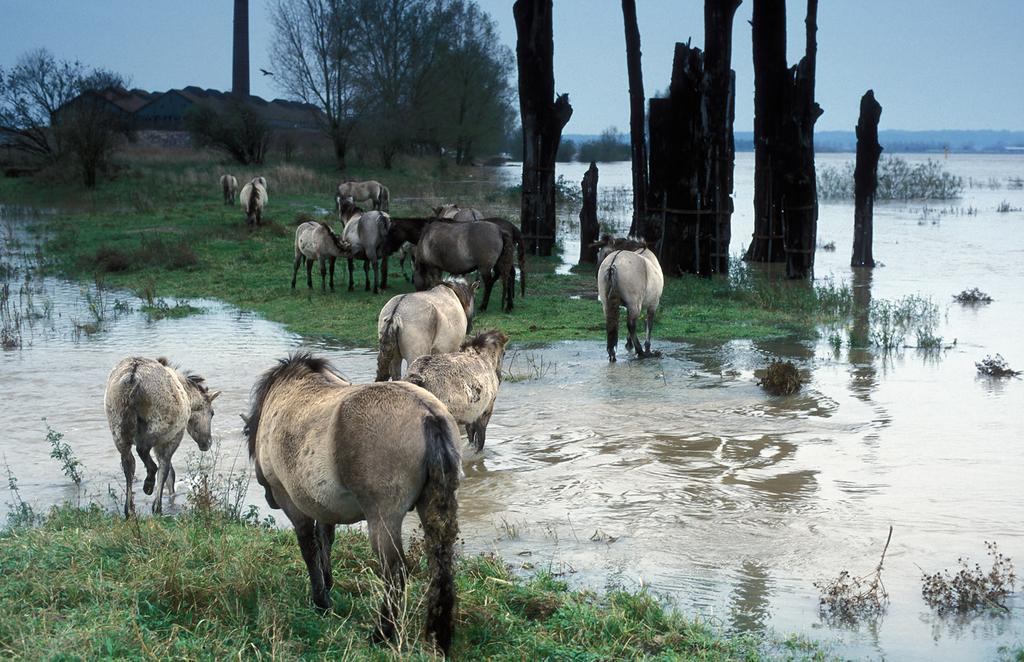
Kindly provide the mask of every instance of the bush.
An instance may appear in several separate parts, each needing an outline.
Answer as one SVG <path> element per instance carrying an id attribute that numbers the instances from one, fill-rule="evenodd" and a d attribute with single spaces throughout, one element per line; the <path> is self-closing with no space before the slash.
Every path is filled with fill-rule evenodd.
<path id="1" fill-rule="evenodd" d="M 209 103 L 201 103 L 189 109 L 185 114 L 185 124 L 195 144 L 201 147 L 211 147 L 225 152 L 241 164 L 262 164 L 271 136 L 270 129 L 253 105 L 232 98 L 216 105 Z"/>
<path id="2" fill-rule="evenodd" d="M 992 558 L 992 568 L 986 573 L 977 563 L 972 567 L 962 558 L 958 559 L 959 571 L 952 575 L 948 569 L 931 575 L 924 573 L 922 592 L 925 602 L 940 613 L 965 612 L 987 607 L 993 607 L 1008 611 L 1004 603 L 1007 597 L 1013 594 L 1016 576 L 1012 561 L 999 552 L 996 543 L 986 541 L 987 555 Z"/>
<path id="3" fill-rule="evenodd" d="M 963 179 L 945 171 L 940 163 L 932 160 L 912 165 L 902 158 L 894 156 L 885 156 L 880 160 L 878 170 L 878 185 L 875 196 L 875 200 L 909 200 L 913 199 L 946 200 L 960 197 L 963 190 Z M 849 200 L 854 198 L 854 163 L 847 163 L 839 166 L 827 165 L 817 170 L 818 198 L 825 200 Z"/>

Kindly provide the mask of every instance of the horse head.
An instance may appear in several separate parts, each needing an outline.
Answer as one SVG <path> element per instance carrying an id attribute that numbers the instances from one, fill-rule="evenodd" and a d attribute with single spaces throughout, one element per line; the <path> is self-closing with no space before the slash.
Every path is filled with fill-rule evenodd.
<path id="1" fill-rule="evenodd" d="M 218 391 L 209 391 L 205 385 L 202 377 L 195 375 L 187 375 L 187 381 L 190 398 L 190 415 L 186 426 L 189 434 L 196 442 L 201 451 L 205 451 L 210 448 L 212 441 L 211 425 L 214 412 L 213 407 L 213 401 L 222 393 Z"/>

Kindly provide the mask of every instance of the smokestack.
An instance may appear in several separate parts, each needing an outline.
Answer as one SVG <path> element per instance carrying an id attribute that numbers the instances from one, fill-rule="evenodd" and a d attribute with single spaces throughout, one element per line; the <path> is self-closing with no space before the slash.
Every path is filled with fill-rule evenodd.
<path id="1" fill-rule="evenodd" d="M 248 0 L 234 0 L 233 50 L 232 94 L 246 100 L 250 94 L 249 61 Z"/>

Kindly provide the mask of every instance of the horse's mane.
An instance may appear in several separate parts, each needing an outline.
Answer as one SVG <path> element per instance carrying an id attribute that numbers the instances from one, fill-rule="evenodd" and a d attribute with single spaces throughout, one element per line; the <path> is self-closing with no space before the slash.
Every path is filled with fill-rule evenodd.
<path id="1" fill-rule="evenodd" d="M 494 347 L 499 347 L 508 342 L 508 338 L 504 333 L 499 330 L 489 330 L 477 334 L 472 338 L 463 342 L 460 347 L 460 351 L 465 351 L 468 349 L 478 351 Z"/>
<path id="2" fill-rule="evenodd" d="M 614 237 L 609 234 L 605 234 L 597 245 L 602 246 L 606 246 L 611 250 L 621 250 L 634 251 L 647 248 L 647 244 L 645 240 L 626 237 Z"/>
<path id="3" fill-rule="evenodd" d="M 455 293 L 464 309 L 468 309 L 472 294 L 472 290 L 470 285 L 465 279 L 459 278 L 450 279 L 442 281 L 440 285 L 447 287 Z"/>
<path id="4" fill-rule="evenodd" d="M 344 251 L 345 249 L 341 238 L 333 229 L 327 222 L 321 221 L 316 221 L 320 225 L 326 230 L 334 243 L 338 249 Z"/>
<path id="5" fill-rule="evenodd" d="M 167 357 L 157 357 L 157 362 L 164 366 L 176 371 L 185 379 L 187 383 L 197 389 L 201 393 L 206 394 L 208 389 L 205 383 L 205 378 L 199 375 L 183 370 L 177 365 L 172 365 Z"/>
<path id="6" fill-rule="evenodd" d="M 246 422 L 242 432 L 247 438 L 249 456 L 253 457 L 256 450 L 256 438 L 262 410 L 267 396 L 273 387 L 280 382 L 299 378 L 308 374 L 331 374 L 347 381 L 345 377 L 332 366 L 328 359 L 314 356 L 307 351 L 300 351 L 278 360 L 277 365 L 266 371 L 254 385 L 251 396 L 252 404 L 249 417 L 243 417 Z"/>

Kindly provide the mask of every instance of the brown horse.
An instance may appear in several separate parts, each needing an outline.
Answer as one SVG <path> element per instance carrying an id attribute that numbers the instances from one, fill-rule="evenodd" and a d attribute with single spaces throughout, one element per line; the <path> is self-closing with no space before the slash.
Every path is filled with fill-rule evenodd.
<path id="1" fill-rule="evenodd" d="M 253 390 L 251 411 L 244 428 L 258 483 L 264 487 L 269 506 L 282 509 L 292 523 L 310 579 L 313 602 L 320 611 L 331 608 L 331 550 L 336 525 L 367 521 L 369 540 L 377 556 L 386 589 L 375 632 L 377 640 L 389 640 L 395 635 L 399 593 L 404 589 L 405 563 L 401 532 L 404 515 L 416 506 L 424 532 L 431 582 L 427 594 L 427 631 L 435 636 L 438 647 L 447 655 L 452 639 L 452 612 L 455 599 L 453 550 L 458 531 L 456 494 L 460 473 L 457 427 L 444 405 L 425 390 L 400 381 L 353 386 L 325 360 L 303 352 L 282 360 L 262 375 Z"/>
<path id="2" fill-rule="evenodd" d="M 486 310 L 494 283 L 500 278 L 502 282 L 502 302 L 506 311 L 512 311 L 514 294 L 513 237 L 494 224 L 481 222 L 459 222 L 447 220 L 436 220 L 426 225 L 414 252 L 415 262 L 413 281 L 417 291 L 431 288 L 440 281 L 442 270 L 455 275 L 462 275 L 478 270 L 484 285 L 484 296 L 480 310 Z"/>

